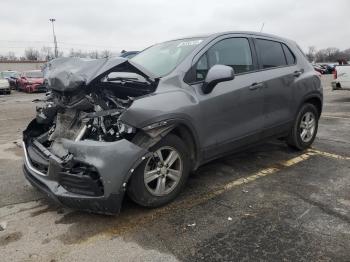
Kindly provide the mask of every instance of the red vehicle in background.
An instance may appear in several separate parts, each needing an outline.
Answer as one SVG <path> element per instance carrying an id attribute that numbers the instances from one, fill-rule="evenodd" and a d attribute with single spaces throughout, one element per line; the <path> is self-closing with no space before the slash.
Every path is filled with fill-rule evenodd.
<path id="1" fill-rule="evenodd" d="M 44 82 L 43 73 L 39 70 L 33 70 L 31 71 L 27 71 L 23 72 L 18 80 L 18 88 L 20 91 L 24 91 L 29 93 L 36 92 L 46 92 L 46 85 L 45 87 Z"/>

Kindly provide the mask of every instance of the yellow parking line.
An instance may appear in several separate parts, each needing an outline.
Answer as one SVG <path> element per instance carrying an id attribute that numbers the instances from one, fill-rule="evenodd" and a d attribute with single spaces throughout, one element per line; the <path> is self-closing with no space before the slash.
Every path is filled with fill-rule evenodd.
<path id="1" fill-rule="evenodd" d="M 332 153 L 322 151 L 314 149 L 309 149 L 308 151 L 311 153 L 315 153 L 319 155 L 335 159 L 344 160 L 350 160 L 350 157 L 346 156 L 344 156 Z"/>
<path id="2" fill-rule="evenodd" d="M 91 243 L 91 242 L 106 236 L 117 235 L 127 232 L 137 227 L 144 225 L 157 219 L 163 215 L 169 214 L 172 211 L 188 209 L 192 208 L 231 190 L 236 187 L 253 182 L 261 178 L 278 173 L 278 172 L 307 160 L 311 157 L 317 155 L 333 158 L 334 159 L 349 160 L 350 158 L 334 154 L 313 149 L 309 149 L 308 151 L 298 156 L 277 163 L 271 167 L 265 168 L 249 176 L 234 180 L 222 186 L 207 192 L 200 194 L 195 194 L 182 200 L 171 203 L 164 207 L 144 212 L 137 213 L 131 212 L 131 214 L 122 214 L 118 217 L 114 226 L 88 239 L 82 241 L 81 243 Z"/>
<path id="3" fill-rule="evenodd" d="M 289 167 L 299 163 L 310 158 L 312 155 L 316 155 L 316 152 L 312 152 L 312 151 L 303 154 L 297 157 L 284 161 L 283 160 L 280 164 L 285 167 Z"/>
<path id="4" fill-rule="evenodd" d="M 325 115 L 321 115 L 321 118 L 332 118 L 337 119 L 350 120 L 350 117 L 343 117 L 337 116 Z"/>

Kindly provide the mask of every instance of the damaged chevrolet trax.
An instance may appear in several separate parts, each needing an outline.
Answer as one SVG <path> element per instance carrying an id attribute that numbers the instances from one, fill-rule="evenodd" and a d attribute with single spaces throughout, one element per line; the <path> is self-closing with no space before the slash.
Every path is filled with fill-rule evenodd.
<path id="1" fill-rule="evenodd" d="M 24 174 L 32 184 L 63 205 L 78 209 L 107 214 L 115 214 L 119 212 L 125 194 L 141 206 L 157 207 L 172 201 L 184 187 L 189 173 L 204 163 L 239 150 L 249 145 L 273 138 L 285 139 L 288 145 L 300 150 L 307 148 L 312 144 L 316 136 L 323 98 L 320 79 L 295 42 L 271 35 L 248 32 L 227 32 L 217 34 L 179 39 L 153 45 L 128 60 L 119 57 L 107 59 L 87 60 L 76 58 L 60 58 L 49 62 L 46 77 L 49 92 L 37 107 L 37 114 L 23 133 L 23 145 L 25 157 Z"/>

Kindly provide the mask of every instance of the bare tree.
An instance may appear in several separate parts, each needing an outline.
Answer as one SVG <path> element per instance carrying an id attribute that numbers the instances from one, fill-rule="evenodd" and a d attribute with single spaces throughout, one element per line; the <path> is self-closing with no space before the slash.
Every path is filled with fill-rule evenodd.
<path id="1" fill-rule="evenodd" d="M 7 61 L 8 59 L 8 57 L 3 55 L 0 55 L 0 61 Z"/>
<path id="2" fill-rule="evenodd" d="M 40 51 L 40 55 L 42 60 L 44 60 L 48 61 L 54 58 L 54 55 L 51 47 L 47 46 L 43 46 Z"/>
<path id="3" fill-rule="evenodd" d="M 110 58 L 112 56 L 112 52 L 109 50 L 104 50 L 100 53 L 100 57 L 103 58 Z"/>
<path id="4" fill-rule="evenodd" d="M 25 49 L 25 58 L 28 60 L 34 61 L 38 60 L 40 55 L 38 50 L 35 49 L 30 47 L 30 48 Z"/>
<path id="5" fill-rule="evenodd" d="M 83 52 L 83 51 L 79 49 L 80 50 L 74 50 L 73 48 L 70 50 L 69 57 L 75 57 L 86 58 L 88 56 L 86 52 Z"/>
<path id="6" fill-rule="evenodd" d="M 17 60 L 17 58 L 15 54 L 16 53 L 9 51 L 11 52 L 8 52 L 7 58 L 9 59 L 7 60 L 12 60 L 13 61 Z"/>
<path id="7" fill-rule="evenodd" d="M 312 46 L 308 47 L 308 53 L 307 51 L 306 55 L 308 59 L 310 63 L 311 62 L 315 61 L 316 49 L 316 47 L 315 46 Z"/>
<path id="8" fill-rule="evenodd" d="M 90 51 L 89 53 L 89 57 L 93 59 L 98 59 L 99 58 L 99 54 L 97 50 L 93 51 Z"/>

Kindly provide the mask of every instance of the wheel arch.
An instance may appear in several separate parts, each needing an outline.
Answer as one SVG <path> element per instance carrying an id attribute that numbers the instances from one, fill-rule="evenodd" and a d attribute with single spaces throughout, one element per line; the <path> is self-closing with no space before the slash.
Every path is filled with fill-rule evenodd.
<path id="1" fill-rule="evenodd" d="M 190 122 L 186 119 L 182 118 L 172 118 L 157 122 L 146 127 L 139 129 L 139 131 L 136 135 L 133 140 L 134 143 L 146 149 L 151 147 L 163 139 L 167 134 L 173 134 L 179 137 L 185 143 L 188 148 L 191 162 L 192 164 L 191 169 L 193 170 L 197 169 L 200 163 L 201 159 L 201 153 L 199 139 L 197 134 L 194 128 Z M 152 127 L 151 130 L 147 127 Z M 153 125 L 155 126 L 153 129 Z"/>
<path id="2" fill-rule="evenodd" d="M 184 142 L 188 148 L 191 162 L 192 164 L 191 169 L 194 170 L 198 168 L 199 164 L 200 156 L 200 152 L 198 144 L 195 135 L 189 126 L 184 123 L 181 123 L 181 122 L 174 126 L 174 128 L 169 132 L 177 136 L 184 141 Z"/>
<path id="3" fill-rule="evenodd" d="M 318 118 L 320 118 L 322 111 L 323 104 L 323 100 L 321 96 L 317 94 L 311 94 L 307 96 L 303 99 L 303 100 L 301 104 L 299 105 L 297 114 L 298 113 L 300 109 L 304 104 L 309 103 L 315 106 L 318 112 L 319 113 Z"/>

